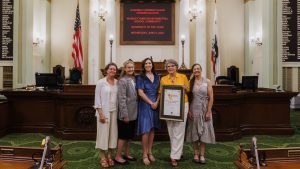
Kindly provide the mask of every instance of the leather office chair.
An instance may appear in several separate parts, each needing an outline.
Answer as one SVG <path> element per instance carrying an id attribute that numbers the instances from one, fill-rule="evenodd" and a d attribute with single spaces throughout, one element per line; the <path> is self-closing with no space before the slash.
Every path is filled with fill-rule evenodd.
<path id="1" fill-rule="evenodd" d="M 219 76 L 216 78 L 217 84 L 224 85 L 233 85 L 232 90 L 233 93 L 236 93 L 237 90 L 241 90 L 238 88 L 237 88 L 234 82 L 231 78 L 224 76 Z"/>
<path id="2" fill-rule="evenodd" d="M 221 80 L 219 84 L 228 85 L 233 85 L 233 82 L 229 80 L 222 80 L 222 82 Z"/>
<path id="3" fill-rule="evenodd" d="M 68 80 L 67 84 L 82 84 L 82 69 L 81 69 L 78 67 L 73 67 L 75 68 L 70 69 L 72 68 L 69 69 L 70 73 L 70 75 L 68 79 L 66 80 Z"/>
<path id="4" fill-rule="evenodd" d="M 219 76 L 216 78 L 217 84 L 226 85 L 234 85 L 233 88 L 233 93 L 237 92 L 235 91 L 240 91 L 241 89 L 241 85 L 242 87 L 241 83 L 235 83 L 230 77 L 224 76 Z"/>
<path id="5" fill-rule="evenodd" d="M 220 83 L 223 81 L 230 81 L 227 83 L 231 82 L 231 84 L 233 84 L 233 80 L 229 77 L 225 76 L 219 76 L 216 78 L 217 84 L 226 84 L 224 83 Z"/>

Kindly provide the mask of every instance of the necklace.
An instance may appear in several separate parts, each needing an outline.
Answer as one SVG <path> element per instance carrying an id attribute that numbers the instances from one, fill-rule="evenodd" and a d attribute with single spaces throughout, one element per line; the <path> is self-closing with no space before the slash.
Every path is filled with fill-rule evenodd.
<path id="1" fill-rule="evenodd" d="M 200 83 L 197 83 L 195 79 L 195 81 L 196 85 L 201 86 L 203 81 L 203 78 L 202 78 Z M 200 80 L 199 79 L 199 81 L 200 81 Z"/>
<path id="2" fill-rule="evenodd" d="M 171 77 L 172 82 L 174 85 L 175 78 L 176 77 Z"/>
<path id="3" fill-rule="evenodd" d="M 146 75 L 152 82 L 154 78 L 154 75 L 152 74 L 150 75 Z"/>

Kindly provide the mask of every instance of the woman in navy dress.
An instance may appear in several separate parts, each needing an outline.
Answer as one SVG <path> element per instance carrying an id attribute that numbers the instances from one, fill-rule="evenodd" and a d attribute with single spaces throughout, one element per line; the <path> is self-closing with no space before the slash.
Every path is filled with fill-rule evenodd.
<path id="1" fill-rule="evenodd" d="M 155 73 L 155 70 L 153 62 L 150 58 L 146 58 L 142 63 L 142 73 L 137 79 L 136 87 L 138 91 L 140 97 L 138 116 L 138 124 L 137 135 L 142 134 L 143 154 L 143 162 L 145 165 L 149 165 L 151 161 L 156 161 L 152 153 L 152 146 L 154 138 L 155 128 L 159 130 L 161 129 L 161 122 L 159 118 L 159 110 L 158 106 L 159 104 L 160 94 L 158 94 L 158 90 L 160 85 L 160 79 L 159 75 Z"/>

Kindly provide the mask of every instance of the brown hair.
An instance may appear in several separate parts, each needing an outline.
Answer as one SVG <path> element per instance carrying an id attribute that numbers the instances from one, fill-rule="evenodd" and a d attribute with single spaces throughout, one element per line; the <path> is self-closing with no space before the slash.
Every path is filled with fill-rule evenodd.
<path id="1" fill-rule="evenodd" d="M 152 60 L 153 59 L 147 58 L 143 60 L 142 65 L 142 70 L 140 76 L 143 76 L 141 77 L 146 78 L 146 74 L 145 76 L 146 73 L 145 64 L 147 60 L 150 60 L 152 64 L 152 68 L 151 71 L 153 74 L 154 76 L 156 74 L 154 64 Z"/>
<path id="2" fill-rule="evenodd" d="M 108 70 L 110 66 L 115 66 L 117 72 L 118 70 L 118 68 L 116 64 L 112 62 L 108 64 L 105 66 L 105 73 L 107 73 L 107 69 Z"/>
<path id="3" fill-rule="evenodd" d="M 188 97 L 189 103 L 192 103 L 193 99 L 193 92 L 192 92 L 195 82 L 195 76 L 192 76 L 191 80 L 190 81 L 190 92 L 188 93 Z M 191 69 L 192 74 L 193 74 L 193 70 L 195 66 L 199 65 L 201 70 L 202 70 L 202 68 L 200 64 L 197 63 L 193 64 L 193 65 Z"/>

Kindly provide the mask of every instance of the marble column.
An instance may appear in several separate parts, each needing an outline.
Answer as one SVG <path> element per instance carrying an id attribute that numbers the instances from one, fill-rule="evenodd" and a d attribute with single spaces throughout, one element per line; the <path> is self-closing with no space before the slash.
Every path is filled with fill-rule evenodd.
<path id="1" fill-rule="evenodd" d="M 184 52 L 184 62 L 187 68 L 189 69 L 190 67 L 190 40 L 189 36 L 190 36 L 189 30 L 189 26 L 190 18 L 188 14 L 189 6 L 189 0 L 181 0 L 180 3 L 179 29 L 178 39 L 179 47 L 179 68 L 182 63 L 182 50 L 181 35 L 185 35 Z"/>
<path id="2" fill-rule="evenodd" d="M 105 23 L 106 21 L 106 25 L 105 44 L 105 65 L 109 63 L 110 63 L 111 48 L 110 45 L 110 35 L 113 35 L 112 55 L 112 62 L 116 63 L 116 15 L 115 4 L 115 0 L 106 0 L 106 6 L 108 13 L 106 16 Z"/>
<path id="3" fill-rule="evenodd" d="M 196 20 L 196 55 L 195 62 L 200 64 L 202 68 L 202 75 L 203 77 L 207 77 L 207 68 L 206 63 L 207 65 L 206 46 L 207 46 L 206 43 L 206 0 L 197 0 L 197 7 L 198 11 L 201 11 Z"/>
<path id="4" fill-rule="evenodd" d="M 40 15 L 41 29 L 40 37 L 43 41 L 40 45 L 41 51 L 40 51 L 42 59 L 43 68 L 43 72 L 47 73 L 48 72 L 52 72 L 52 67 L 50 67 L 50 63 L 51 45 L 51 22 L 51 5 L 50 1 L 45 0 L 41 0 L 40 3 Z"/>
<path id="5" fill-rule="evenodd" d="M 35 79 L 33 69 L 33 14 L 33 10 L 34 0 L 27 0 L 25 1 L 14 1 L 14 9 L 20 9 L 18 10 L 14 10 L 14 25 L 20 25 L 18 26 L 14 26 L 13 37 L 14 38 L 13 43 L 14 48 L 13 57 L 13 88 L 18 88 L 23 87 L 27 84 L 33 84 Z"/>
<path id="6" fill-rule="evenodd" d="M 255 31 L 255 1 L 247 1 L 245 4 L 245 75 L 247 76 L 251 76 L 252 74 L 252 63 L 253 57 L 255 53 L 255 49 L 256 45 L 255 42 L 251 42 L 251 37 L 255 39 L 256 34 Z"/>
<path id="7" fill-rule="evenodd" d="M 100 68 L 99 63 L 99 21 L 100 19 L 98 15 L 99 15 L 99 4 L 98 0 L 90 0 L 89 7 L 89 37 L 88 56 L 88 84 L 96 84 L 99 79 Z"/>

